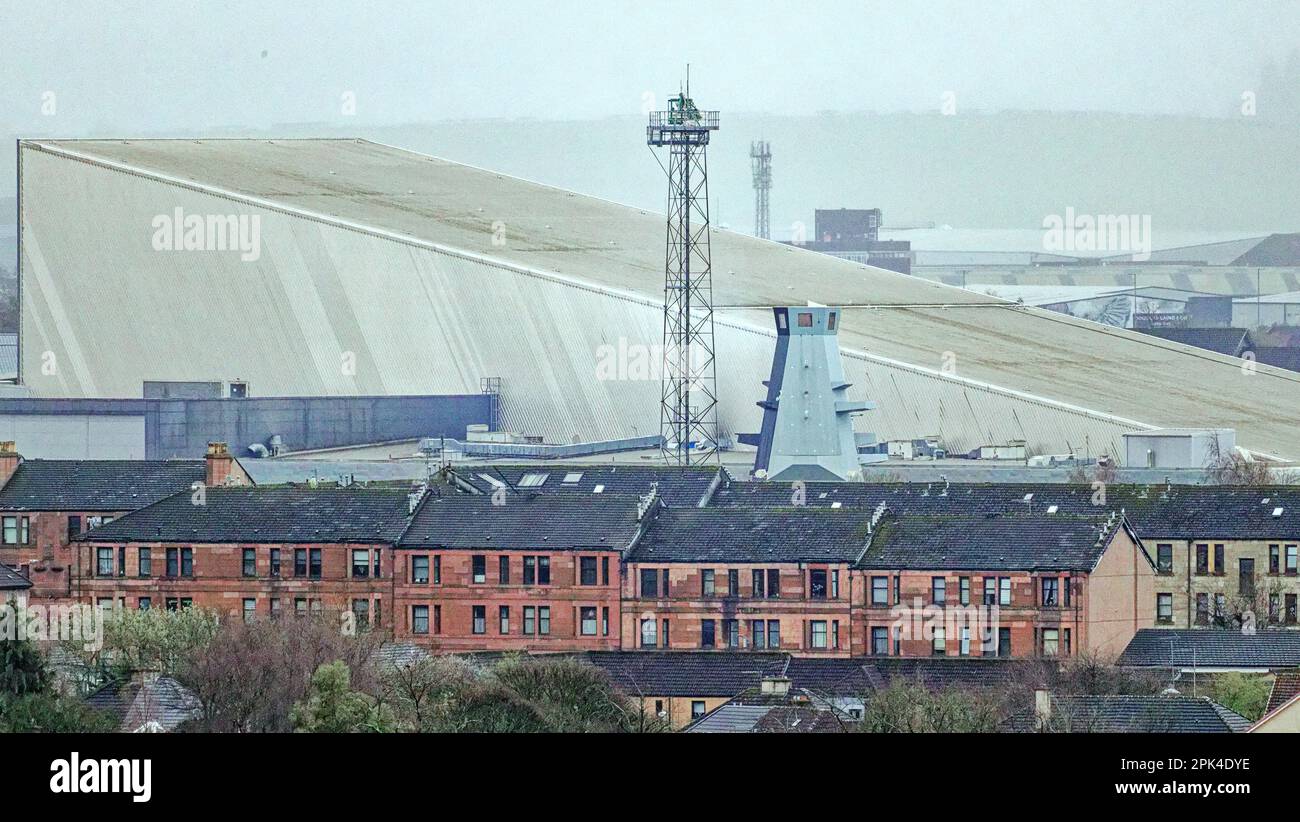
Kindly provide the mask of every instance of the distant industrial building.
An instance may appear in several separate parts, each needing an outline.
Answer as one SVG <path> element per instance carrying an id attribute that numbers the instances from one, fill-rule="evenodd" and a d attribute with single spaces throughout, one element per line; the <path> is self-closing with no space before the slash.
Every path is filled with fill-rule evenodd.
<path id="1" fill-rule="evenodd" d="M 848 260 L 907 274 L 911 271 L 910 243 L 906 241 L 883 241 L 878 238 L 882 215 L 880 209 L 842 209 L 816 209 L 815 214 L 815 233 L 814 240 L 794 243 L 804 248 Z"/>
<path id="2" fill-rule="evenodd" d="M 145 399 L 91 399 L 0 396 L 0 440 L 14 442 L 25 455 L 50 459 L 158 459 L 203 457 L 208 441 L 228 441 L 238 457 L 265 457 L 288 453 L 433 437 L 464 438 L 468 426 L 495 427 L 496 396 L 489 393 L 439 396 L 250 397 L 241 382 L 240 396 L 222 396 L 188 386 L 165 386 L 155 383 L 145 386 Z"/>
<path id="3" fill-rule="evenodd" d="M 362 140 L 234 140 L 21 141 L 19 153 L 22 311 L 18 363 L 22 387 L 33 399 L 138 400 L 145 381 L 244 383 L 256 398 L 464 396 L 480 393 L 485 380 L 497 381 L 499 428 L 555 445 L 645 437 L 659 429 L 660 381 L 651 367 L 662 339 L 663 216 Z M 808 302 L 844 306 L 838 333 L 850 401 L 877 401 L 870 425 L 883 441 L 935 436 L 948 454 L 967 453 L 989 443 L 1023 441 L 1028 454 L 1122 453 L 1122 434 L 1145 428 L 1231 425 L 1243 449 L 1300 459 L 1291 419 L 1300 402 L 1300 380 L 1265 364 L 1248 377 L 1232 358 L 1198 355 L 1181 346 L 863 264 L 714 228 L 711 232 L 718 373 L 718 423 L 725 440 L 759 428 L 761 391 L 776 342 L 770 307 Z M 208 228 L 236 228 L 227 241 L 258 239 L 244 248 L 209 244 Z M 224 436 L 236 448 L 261 439 L 262 431 Z"/>

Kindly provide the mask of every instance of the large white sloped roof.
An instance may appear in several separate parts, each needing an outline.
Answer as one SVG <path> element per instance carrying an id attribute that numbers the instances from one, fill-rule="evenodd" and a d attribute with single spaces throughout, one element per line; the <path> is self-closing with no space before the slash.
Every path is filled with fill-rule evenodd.
<path id="1" fill-rule="evenodd" d="M 1095 454 L 1135 427 L 1207 426 L 1236 428 L 1240 445 L 1260 452 L 1300 459 L 1294 420 L 1300 404 L 1300 375 L 1262 365 L 1250 370 L 1233 358 L 734 233 L 713 232 L 714 297 L 720 324 L 765 331 L 772 324 L 768 306 L 812 302 L 845 307 L 839 340 L 846 354 L 863 362 L 847 370 L 866 395 L 881 402 L 885 423 L 858 427 L 902 436 L 905 422 L 916 435 L 938 432 L 963 417 L 961 441 L 970 446 L 1040 415 L 1060 415 L 1059 431 L 1040 437 L 1045 448 L 1066 442 L 1082 451 L 1091 430 Z M 361 140 L 64 140 L 23 142 L 24 240 L 24 312 L 25 335 L 46 340 L 103 330 L 83 327 L 110 315 L 89 304 L 79 322 L 66 315 L 77 298 L 59 278 L 61 267 L 72 267 L 75 249 L 57 247 L 62 242 L 101 243 L 83 253 L 103 253 L 119 239 L 76 226 L 68 239 L 28 209 L 49 208 L 68 222 L 77 204 L 54 204 L 56 196 L 88 199 L 85 208 L 103 208 L 83 173 L 58 171 L 52 160 L 145 180 L 198 194 L 242 201 L 261 210 L 452 255 L 474 263 L 483 261 L 598 296 L 652 309 L 661 298 L 664 216 L 500 174 Z M 312 277 L 344 253 L 374 253 L 330 238 L 321 258 L 304 262 Z M 85 374 L 103 368 L 90 335 L 68 356 L 85 361 Z M 96 300 L 127 299 L 122 280 L 101 283 Z M 24 378 L 40 393 L 32 370 L 41 363 L 23 343 Z M 467 328 L 475 322 L 468 306 L 438 305 Z M 198 272 L 176 275 L 193 294 L 217 293 L 188 281 Z M 336 331 L 343 326 L 326 303 L 317 311 Z M 524 332 L 564 335 L 570 328 L 521 328 Z M 142 343 L 141 358 L 156 344 L 183 345 L 173 338 Z M 507 346 L 512 329 L 499 329 L 491 345 Z M 506 296 L 476 295 L 486 311 Z M 293 353 L 294 328 L 275 338 Z M 585 302 L 572 319 L 576 330 L 588 319 Z M 102 395 L 127 390 L 105 379 Z M 64 394 L 90 390 L 60 382 Z M 56 178 L 43 198 L 41 176 Z M 241 318 L 278 322 L 276 313 Z M 110 254 L 100 272 L 115 277 Z M 761 386 L 753 385 L 745 406 L 761 395 Z M 155 307 L 181 310 L 157 296 Z M 642 334 L 655 334 L 652 312 Z M 294 255 L 311 256 L 306 239 Z M 978 408 L 975 395 L 995 398 Z M 436 276 L 456 276 L 451 265 Z M 309 352 L 300 367 L 314 367 Z M 535 367 L 550 367 L 543 353 Z M 957 395 L 940 389 L 960 384 Z"/>

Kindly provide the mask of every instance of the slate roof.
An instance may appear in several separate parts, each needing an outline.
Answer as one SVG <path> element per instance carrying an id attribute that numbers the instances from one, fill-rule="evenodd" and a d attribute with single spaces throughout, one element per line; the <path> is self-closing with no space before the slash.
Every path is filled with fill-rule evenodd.
<path id="1" fill-rule="evenodd" d="M 667 509 L 659 511 L 647 532 L 628 557 L 632 562 L 733 562 L 855 562 L 865 548 L 870 512 L 858 510 L 701 508 L 697 509 Z"/>
<path id="2" fill-rule="evenodd" d="M 837 713 L 834 709 L 827 707 L 813 707 L 805 705 L 782 705 L 773 707 L 753 726 L 753 733 L 846 733 L 853 721 Z"/>
<path id="3" fill-rule="evenodd" d="M 932 690 L 956 689 L 965 690 L 1000 687 L 1006 684 L 1016 669 L 1030 663 L 1026 660 L 994 657 L 947 657 L 943 658 L 871 657 L 837 658 L 791 657 L 784 674 L 792 680 L 792 687 L 817 695 L 831 697 L 866 696 L 875 691 L 887 688 L 894 679 L 901 679 L 918 683 Z"/>
<path id="4" fill-rule="evenodd" d="M 888 687 L 890 681 L 896 679 L 916 681 L 933 690 L 954 689 L 964 690 L 1001 687 L 1006 684 L 1018 668 L 1029 665 L 1031 661 L 1023 659 L 988 657 L 953 657 L 935 658 L 879 657 L 865 659 L 869 675 L 878 688 Z"/>
<path id="5" fill-rule="evenodd" d="M 784 673 L 790 678 L 792 688 L 827 696 L 861 696 L 882 687 L 888 680 L 878 672 L 873 660 L 861 658 L 837 658 L 791 657 Z"/>
<path id="6" fill-rule="evenodd" d="M 0 591 L 17 590 L 24 590 L 32 587 L 32 582 L 12 568 L 4 564 L 0 564 Z"/>
<path id="7" fill-rule="evenodd" d="M 733 697 L 759 685 L 764 676 L 789 676 L 792 689 L 827 697 L 863 696 L 888 686 L 893 678 L 916 680 L 933 689 L 992 687 L 1003 685 L 1016 667 L 1027 663 L 1023 660 L 992 658 L 798 657 L 783 653 L 737 652 L 612 651 L 587 653 L 586 659 L 606 671 L 620 688 L 633 695 L 660 696 Z"/>
<path id="8" fill-rule="evenodd" d="M 721 706 L 686 728 L 685 733 L 746 733 L 753 732 L 757 725 L 773 708 L 769 705 L 749 705 L 733 703 L 728 703 Z"/>
<path id="9" fill-rule="evenodd" d="M 482 493 L 491 493 L 495 488 L 492 478 L 521 493 L 576 496 L 591 495 L 599 485 L 603 493 L 619 495 L 642 495 L 648 493 L 652 484 L 657 484 L 658 497 L 669 507 L 694 507 L 703 500 L 720 472 L 717 467 L 697 467 L 683 468 L 647 465 L 559 464 L 540 464 L 518 465 L 489 463 L 484 465 L 457 465 L 454 470 L 457 477 Z M 525 476 L 534 475 L 529 485 L 524 485 Z"/>
<path id="10" fill-rule="evenodd" d="M 792 684 L 789 692 L 783 695 L 762 693 L 758 688 L 751 688 L 698 720 L 684 730 L 693 733 L 844 733 L 857 721 L 833 703 L 798 689 Z"/>
<path id="11" fill-rule="evenodd" d="M 1056 514 L 1048 516 L 1009 515 L 977 517 L 906 516 L 882 520 L 872 537 L 869 548 L 858 564 L 862 568 L 916 570 L 1092 570 L 1107 546 L 1111 531 L 1101 538 L 1106 521 L 1095 516 L 1087 517 Z"/>
<path id="12" fill-rule="evenodd" d="M 1300 631 L 1279 629 L 1261 630 L 1250 636 L 1235 630 L 1197 629 L 1165 629 L 1145 628 L 1139 630 L 1119 658 L 1118 664 L 1137 667 L 1222 668 L 1287 668 L 1300 667 Z"/>
<path id="13" fill-rule="evenodd" d="M 897 515 L 978 516 L 994 513 L 1048 517 L 1059 515 L 1095 516 L 1121 509 L 1138 535 L 1144 539 L 1159 537 L 1191 539 L 1300 539 L 1300 486 L 1275 486 L 1107 485 L 1105 506 L 1094 506 L 1091 485 L 1048 483 L 832 483 L 810 482 L 805 485 L 804 504 L 809 508 L 827 508 L 837 503 L 843 508 L 873 509 L 882 501 Z M 776 508 L 789 506 L 792 492 L 788 483 L 738 482 L 733 480 L 718 489 L 711 503 L 715 507 Z M 1055 505 L 1055 514 L 1046 513 Z"/>
<path id="14" fill-rule="evenodd" d="M 159 677 L 151 681 L 121 680 L 111 682 L 86 698 L 86 702 L 93 708 L 107 712 L 117 720 L 120 731 L 129 733 L 148 730 L 171 732 L 187 720 L 198 718 L 202 714 L 201 704 L 195 695 L 172 677 Z"/>
<path id="15" fill-rule="evenodd" d="M 1076 732 L 1117 733 L 1228 733 L 1244 731 L 1250 726 L 1249 720 L 1206 698 L 1181 695 L 1112 695 L 1108 696 L 1052 696 L 1052 726 Z"/>
<path id="16" fill-rule="evenodd" d="M 639 497 L 635 496 L 607 494 L 571 496 L 547 494 L 508 496 L 504 505 L 495 505 L 491 496 L 448 493 L 440 496 L 430 495 L 418 508 L 407 531 L 402 535 L 399 546 L 405 548 L 451 548 L 552 549 L 591 548 L 623 550 L 631 543 L 641 527 L 637 517 Z"/>
<path id="17" fill-rule="evenodd" d="M 1217 328 L 1158 328 L 1136 329 L 1141 333 L 1177 343 L 1181 343 L 1231 356 L 1239 356 L 1245 350 L 1250 349 L 1252 345 L 1247 330 L 1243 328 L 1219 327 Z"/>
<path id="18" fill-rule="evenodd" d="M 1266 716 L 1279 708 L 1300 694 L 1300 670 L 1279 671 L 1275 676 L 1264 714 Z"/>
<path id="19" fill-rule="evenodd" d="M 24 460 L 0 492 L 0 510 L 63 511 L 99 511 L 112 512 L 136 510 L 205 479 L 205 464 L 203 460 L 42 460 Z"/>
<path id="20" fill-rule="evenodd" d="M 587 653 L 586 659 L 606 672 L 617 687 L 629 695 L 676 697 L 732 697 L 758 685 L 764 676 L 773 676 L 782 674 L 791 658 L 786 654 L 670 651 L 610 651 Z"/>
<path id="21" fill-rule="evenodd" d="M 358 543 L 395 542 L 408 521 L 408 496 L 405 490 L 362 488 L 264 488 L 244 486 L 207 488 L 203 505 L 194 504 L 191 490 L 180 492 L 79 535 L 77 540 L 111 542 L 266 543 Z"/>
<path id="22" fill-rule="evenodd" d="M 412 643 L 396 642 L 386 642 L 377 649 L 374 655 L 374 661 L 378 666 L 388 668 L 406 668 L 431 658 L 432 654 L 428 649 Z"/>
<path id="23" fill-rule="evenodd" d="M 1144 539 L 1162 537 L 1196 539 L 1295 539 L 1300 536 L 1300 488 L 1289 486 L 1248 487 L 1243 486 L 1174 486 L 1167 489 L 1150 489 L 1145 497 L 1133 493 L 1134 489 L 1121 490 L 1118 498 L 1108 489 L 1110 504 L 1124 507 L 1135 529 Z"/>

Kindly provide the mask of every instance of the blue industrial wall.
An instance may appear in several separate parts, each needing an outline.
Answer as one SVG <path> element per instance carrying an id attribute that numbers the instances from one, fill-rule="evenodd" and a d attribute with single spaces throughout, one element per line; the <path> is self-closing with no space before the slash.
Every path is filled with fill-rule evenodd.
<path id="1" fill-rule="evenodd" d="M 485 424 L 496 430 L 496 394 L 461 395 L 338 397 L 293 397 L 222 399 L 60 399 L 0 398 L 0 418 L 10 415 L 35 416 L 131 416 L 144 418 L 145 458 L 202 457 L 209 441 L 226 441 L 235 456 L 247 456 L 250 443 L 266 443 L 274 435 L 280 435 L 283 450 L 296 451 L 442 436 L 463 439 L 468 424 Z"/>

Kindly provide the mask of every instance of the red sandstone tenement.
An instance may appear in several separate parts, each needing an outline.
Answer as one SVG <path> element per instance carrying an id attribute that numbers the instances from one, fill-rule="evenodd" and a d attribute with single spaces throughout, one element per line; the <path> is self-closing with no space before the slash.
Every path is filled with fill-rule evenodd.
<path id="1" fill-rule="evenodd" d="M 1117 653 L 1137 629 L 1153 624 L 1153 565 L 1125 518 L 1117 512 L 1030 513 L 1014 503 L 973 517 L 955 494 L 944 513 L 909 514 L 906 505 L 819 507 L 742 506 L 712 483 L 703 498 L 675 487 L 671 472 L 626 468 L 617 481 L 590 477 L 566 484 L 502 474 L 498 484 L 464 474 L 411 496 L 405 488 L 208 488 L 200 505 L 189 490 L 179 492 L 79 537 L 72 594 L 80 600 L 121 607 L 208 607 L 251 618 L 282 616 L 314 609 L 352 613 L 358 622 L 436 651 L 740 650 L 785 652 L 801 656 L 1017 656 Z M 481 483 L 497 493 L 465 493 Z"/>

